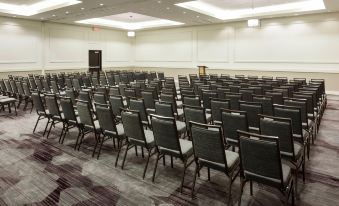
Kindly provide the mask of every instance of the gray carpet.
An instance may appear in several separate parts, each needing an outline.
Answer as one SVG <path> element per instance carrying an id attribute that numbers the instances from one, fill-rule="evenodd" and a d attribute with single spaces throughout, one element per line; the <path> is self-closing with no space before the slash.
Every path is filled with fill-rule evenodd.
<path id="1" fill-rule="evenodd" d="M 151 180 L 155 159 L 154 155 L 150 163 L 145 180 L 142 179 L 142 174 L 146 160 L 142 158 L 140 154 L 137 158 L 133 149 L 129 151 L 124 170 L 114 167 L 115 158 L 117 153 L 113 148 L 112 140 L 105 142 L 102 154 L 99 160 L 90 156 L 94 144 L 93 137 L 88 136 L 79 152 L 72 150 L 77 136 L 76 128 L 66 138 L 64 145 L 58 144 L 58 137 L 61 131 L 61 125 L 57 125 L 52 131 L 49 140 L 41 136 L 46 122 L 44 121 L 38 126 L 37 133 L 33 134 L 32 132 L 37 116 L 34 112 L 24 111 L 18 109 L 18 116 L 4 112 L 0 112 L 0 205 L 225 205 L 227 201 L 227 176 L 217 172 L 212 172 L 211 182 L 207 182 L 207 172 L 203 170 L 196 186 L 196 197 L 192 200 L 190 196 L 194 164 L 189 167 L 184 184 L 186 187 L 182 195 L 179 190 L 182 171 L 182 163 L 176 159 L 172 170 L 168 157 L 166 166 L 159 164 L 155 184 Z M 297 205 L 338 205 L 339 199 L 339 97 L 329 96 L 328 106 L 323 119 L 318 137 L 311 149 L 310 159 L 306 164 L 307 175 L 305 185 L 300 179 L 298 190 L 301 196 L 297 200 Z M 242 205 L 283 205 L 283 199 L 278 191 L 270 188 L 254 184 L 254 196 L 249 196 L 249 185 L 245 186 L 244 193 L 242 197 Z M 237 204 L 239 197 L 239 177 L 235 182 L 232 190 L 233 196 L 232 200 L 233 204 Z"/>

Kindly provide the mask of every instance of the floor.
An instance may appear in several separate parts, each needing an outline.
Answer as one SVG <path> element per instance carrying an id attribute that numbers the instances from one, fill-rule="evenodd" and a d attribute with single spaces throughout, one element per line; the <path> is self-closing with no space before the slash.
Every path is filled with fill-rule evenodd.
<path id="1" fill-rule="evenodd" d="M 182 171 L 182 163 L 175 159 L 173 170 L 168 159 L 166 166 L 159 164 L 155 184 L 151 180 L 155 159 L 153 155 L 144 181 L 141 177 L 146 161 L 140 154 L 137 158 L 133 149 L 129 152 L 124 170 L 114 167 L 115 158 L 117 153 L 113 148 L 112 141 L 105 142 L 104 149 L 100 159 L 92 158 L 93 137 L 88 137 L 78 153 L 73 148 L 77 134 L 76 129 L 67 137 L 63 145 L 58 144 L 58 136 L 61 131 L 61 125 L 56 126 L 49 139 L 41 136 L 46 122 L 40 124 L 35 134 L 32 133 L 33 127 L 38 115 L 19 109 L 18 116 L 4 112 L 0 112 L 0 205 L 209 205 L 225 205 L 227 201 L 227 176 L 217 172 L 212 172 L 211 182 L 207 182 L 207 173 L 204 169 L 196 184 L 196 197 L 191 199 L 190 194 L 193 174 L 194 164 L 190 166 L 186 175 L 184 192 L 180 194 L 179 189 Z M 329 96 L 327 109 L 324 115 L 319 134 L 315 143 L 312 147 L 310 160 L 306 162 L 307 168 L 306 182 L 299 181 L 298 191 L 300 195 L 297 201 L 297 205 L 338 205 L 339 197 L 339 96 Z M 254 184 L 254 196 L 249 196 L 249 185 L 245 186 L 244 193 L 242 197 L 242 205 L 283 205 L 282 198 L 277 190 Z M 232 200 L 233 204 L 238 204 L 239 196 L 239 177 L 235 182 L 232 190 L 233 196 Z"/>

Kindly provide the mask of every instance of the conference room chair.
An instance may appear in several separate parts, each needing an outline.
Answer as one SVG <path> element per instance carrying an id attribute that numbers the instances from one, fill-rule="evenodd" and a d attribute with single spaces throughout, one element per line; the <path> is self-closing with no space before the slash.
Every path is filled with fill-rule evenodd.
<path id="1" fill-rule="evenodd" d="M 94 118 L 91 111 L 92 107 L 91 102 L 84 101 L 82 100 L 78 100 L 76 104 L 77 109 L 79 118 L 81 123 L 82 130 L 82 134 L 79 141 L 77 146 L 77 150 L 79 151 L 82 143 L 83 143 L 84 137 L 88 134 L 89 134 L 93 133 L 95 137 L 95 143 L 92 154 L 92 157 L 94 157 L 98 143 L 100 142 L 101 129 L 98 120 L 94 120 Z"/>
<path id="2" fill-rule="evenodd" d="M 213 97 L 210 101 L 211 107 L 211 116 L 213 124 L 221 125 L 220 124 L 222 123 L 221 112 L 222 109 L 230 109 L 230 104 L 231 104 L 229 100 L 214 98 Z"/>
<path id="3" fill-rule="evenodd" d="M 302 121 L 302 116 L 300 107 L 281 105 L 274 105 L 274 116 L 276 117 L 289 118 L 292 120 L 292 124 L 293 138 L 300 143 L 304 145 L 307 149 L 307 156 L 309 160 L 310 146 L 310 136 L 309 132 L 304 129 L 303 130 Z"/>
<path id="4" fill-rule="evenodd" d="M 272 97 L 273 103 L 273 104 L 277 104 L 282 105 L 283 103 L 283 93 L 278 91 L 271 91 L 273 90 L 267 91 L 267 89 L 264 93 L 265 96 L 269 96 Z"/>
<path id="5" fill-rule="evenodd" d="M 183 163 L 183 172 L 180 189 L 180 192 L 182 192 L 184 181 L 186 169 L 195 161 L 192 157 L 191 161 L 188 161 L 193 154 L 192 142 L 188 140 L 182 139 L 179 136 L 175 118 L 171 117 L 166 117 L 155 115 L 151 115 L 151 120 L 155 142 L 155 144 L 157 155 L 152 180 L 154 182 L 159 159 L 163 158 L 164 163 L 165 161 L 165 155 L 169 155 L 171 158 L 171 166 L 173 169 L 173 157 L 180 159 Z"/>
<path id="6" fill-rule="evenodd" d="M 124 169 L 124 167 L 128 151 L 132 148 L 135 147 L 137 153 L 137 146 L 143 147 L 142 148 L 142 152 L 144 147 L 146 149 L 148 153 L 148 154 L 146 163 L 143 174 L 143 180 L 145 177 L 150 158 L 154 153 L 151 153 L 155 146 L 155 143 L 153 133 L 151 130 L 147 130 L 143 128 L 142 120 L 138 111 L 134 111 L 125 109 L 123 109 L 121 114 L 123 127 L 124 129 L 127 140 L 125 152 L 121 168 Z"/>
<path id="7" fill-rule="evenodd" d="M 124 109 L 126 107 L 124 103 L 123 97 L 121 96 L 111 95 L 109 98 L 109 100 L 111 107 L 113 113 L 117 119 L 121 119 L 121 109 Z"/>
<path id="8" fill-rule="evenodd" d="M 27 83 L 22 83 L 22 85 L 24 93 L 25 103 L 24 110 L 26 109 L 29 103 L 31 103 L 32 107 L 31 108 L 31 113 L 32 111 L 34 106 L 32 98 L 32 93 Z"/>
<path id="9" fill-rule="evenodd" d="M 224 135 L 226 144 L 231 146 L 233 151 L 235 151 L 235 148 L 238 148 L 239 141 L 238 139 L 238 135 L 237 131 L 239 130 L 248 132 L 249 130 L 247 112 L 243 111 L 232 110 L 226 109 L 221 109 L 221 116 L 223 133 Z"/>
<path id="10" fill-rule="evenodd" d="M 36 122 L 35 126 L 33 130 L 33 134 L 34 133 L 40 120 L 45 119 L 47 119 L 47 122 L 44 131 L 43 136 L 44 136 L 47 130 L 48 126 L 50 122 L 51 115 L 49 114 L 48 110 L 46 110 L 41 96 L 39 91 L 32 93 L 32 97 L 33 103 L 37 113 L 38 117 L 37 121 Z"/>
<path id="11" fill-rule="evenodd" d="M 253 102 L 258 102 L 262 104 L 263 108 L 263 114 L 266 115 L 273 116 L 273 98 L 271 96 L 259 95 L 254 95 L 253 98 Z"/>
<path id="12" fill-rule="evenodd" d="M 190 106 L 194 106 L 201 107 L 201 100 L 199 96 L 191 95 L 184 95 L 186 94 L 182 95 L 182 101 L 184 105 Z"/>
<path id="13" fill-rule="evenodd" d="M 202 90 L 202 102 L 203 106 L 209 114 L 211 111 L 211 98 L 217 98 L 218 95 L 217 95 L 216 91 L 210 90 Z"/>
<path id="14" fill-rule="evenodd" d="M 181 136 L 181 134 L 185 134 L 186 130 L 186 126 L 185 122 L 179 121 L 177 116 L 174 110 L 173 104 L 166 102 L 159 101 L 155 103 L 155 114 L 161 116 L 169 117 L 173 117 L 176 118 L 176 121 L 178 132 Z M 182 113 L 180 117 L 183 117 L 183 113 Z"/>
<path id="15" fill-rule="evenodd" d="M 64 141 L 70 129 L 75 128 L 77 128 L 79 132 L 78 133 L 77 139 L 75 145 L 74 144 L 74 149 L 75 149 L 81 135 L 81 129 L 80 120 L 77 116 L 75 112 L 73 103 L 72 102 L 71 98 L 67 97 L 60 97 L 60 104 L 63 114 L 64 119 L 63 124 L 63 135 L 61 135 L 59 139 L 59 143 L 63 144 Z"/>
<path id="16" fill-rule="evenodd" d="M 242 100 L 248 102 L 252 102 L 253 100 L 253 96 L 255 92 L 254 93 L 254 89 L 245 88 L 241 88 L 240 90 L 239 88 L 239 93 L 242 94 L 243 98 L 242 96 Z"/>
<path id="17" fill-rule="evenodd" d="M 241 101 L 243 97 L 243 95 L 239 93 L 225 92 L 225 99 L 230 100 L 230 108 L 233 110 L 239 110 L 239 101 Z"/>
<path id="18" fill-rule="evenodd" d="M 52 129 L 53 126 L 54 128 L 56 124 L 61 123 L 63 124 L 63 128 L 59 139 L 62 137 L 64 130 L 64 125 L 65 127 L 64 120 L 64 116 L 60 110 L 60 108 L 57 101 L 57 97 L 56 94 L 45 94 L 46 107 L 47 107 L 50 117 L 51 122 L 50 123 L 50 127 L 48 131 L 47 138 L 48 138 Z"/>
<path id="19" fill-rule="evenodd" d="M 144 99 L 145 108 L 146 106 L 146 111 L 148 115 L 150 114 L 154 114 L 155 112 L 155 101 L 156 101 L 154 93 L 151 91 L 142 91 L 141 94 L 143 101 Z"/>
<path id="20" fill-rule="evenodd" d="M 134 111 L 138 111 L 141 119 L 142 120 L 142 124 L 146 127 L 150 128 L 150 125 L 148 115 L 146 109 L 145 102 L 144 104 L 144 99 L 131 98 L 130 101 L 129 109 Z"/>
<path id="21" fill-rule="evenodd" d="M 278 137 L 267 136 L 244 132 L 239 132 L 239 149 L 241 169 L 241 186 L 239 204 L 241 206 L 241 198 L 245 184 L 249 181 L 250 183 L 250 194 L 253 195 L 253 182 L 275 188 L 284 195 L 286 204 L 287 204 L 291 194 L 292 198 L 292 205 L 294 205 L 294 180 L 291 167 L 287 164 L 282 162 L 281 157 L 280 145 Z"/>
<path id="22" fill-rule="evenodd" d="M 316 126 L 315 121 L 309 118 L 308 119 L 307 104 L 307 100 L 305 99 L 287 98 L 284 98 L 284 105 L 291 106 L 299 107 L 300 108 L 302 124 L 303 128 L 304 129 L 309 132 L 312 143 L 314 143 L 314 141 L 316 134 Z"/>
<path id="23" fill-rule="evenodd" d="M 305 182 L 305 149 L 303 145 L 293 139 L 292 124 L 292 119 L 268 116 L 260 115 L 260 135 L 275 136 L 279 138 L 281 157 L 291 163 L 295 178 L 295 184 L 296 194 L 298 194 L 297 188 L 298 182 L 298 171 L 302 168 L 303 178 L 303 182 Z"/>
<path id="24" fill-rule="evenodd" d="M 221 126 L 217 126 L 197 123 L 190 121 L 190 129 L 192 138 L 195 164 L 196 164 L 194 175 L 191 195 L 193 199 L 196 180 L 197 175 L 203 167 L 208 167 L 208 180 L 210 180 L 210 169 L 222 172 L 228 177 L 228 204 L 232 203 L 231 199 L 232 195 L 232 184 L 236 178 L 240 170 L 239 166 L 240 160 L 238 153 L 226 150 L 224 142 L 224 138 L 222 135 L 222 130 Z"/>
<path id="25" fill-rule="evenodd" d="M 263 107 L 261 103 L 257 102 L 248 102 L 240 101 L 239 104 L 240 111 L 244 111 L 247 112 L 248 123 L 250 131 L 255 132 L 259 132 L 259 121 L 258 114 L 263 114 Z"/>
<path id="26" fill-rule="evenodd" d="M 114 147 L 115 147 L 115 140 L 117 140 L 118 152 L 116 159 L 115 166 L 117 166 L 117 163 L 122 145 L 123 144 L 123 140 L 125 140 L 125 134 L 123 126 L 121 123 L 117 123 L 114 115 L 109 105 L 105 104 L 103 104 L 95 103 L 96 112 L 100 127 L 103 135 L 101 136 L 99 150 L 98 149 L 97 159 L 99 159 L 100 154 L 104 141 L 109 140 L 107 139 L 112 139 Z"/>

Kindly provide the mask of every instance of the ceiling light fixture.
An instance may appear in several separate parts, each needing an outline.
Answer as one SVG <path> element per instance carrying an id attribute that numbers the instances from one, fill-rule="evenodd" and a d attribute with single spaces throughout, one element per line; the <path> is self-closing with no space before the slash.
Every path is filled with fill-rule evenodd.
<path id="1" fill-rule="evenodd" d="M 133 31 L 128 31 L 127 34 L 128 37 L 135 37 L 135 32 Z"/>
<path id="2" fill-rule="evenodd" d="M 258 19 L 250 19 L 246 22 L 248 23 L 248 27 L 259 27 L 260 25 L 260 20 Z"/>
<path id="3" fill-rule="evenodd" d="M 43 0 L 39 1 L 36 3 L 28 5 L 23 4 L 23 5 L 12 4 L 6 3 L 1 3 L 1 0 L 0 1 L 0 12 L 5 13 L 18 15 L 25 16 L 30 16 L 49 11 L 77 4 L 82 3 L 82 1 L 74 0 L 57 0 L 59 1 L 51 0 Z"/>
<path id="4" fill-rule="evenodd" d="M 160 19 L 152 17 L 152 20 L 141 21 L 137 22 L 131 22 L 127 21 L 115 20 L 106 18 L 102 17 L 104 18 L 97 18 L 87 19 L 74 22 L 76 23 L 85 24 L 101 26 L 117 28 L 132 31 L 142 29 L 157 27 L 161 27 L 170 26 L 181 25 L 185 23 L 183 23 L 164 19 Z"/>
<path id="5" fill-rule="evenodd" d="M 264 15 L 283 14 L 287 13 L 304 12 L 310 11 L 321 10 L 326 9 L 323 0 L 307 0 L 295 2 L 265 6 L 253 8 L 241 9 L 232 10 L 224 9 L 213 4 L 204 2 L 199 0 L 200 1 L 191 1 L 175 4 L 177 6 L 181 7 L 201 13 L 207 15 L 223 20 L 230 20 L 234 19 L 247 18 L 253 15 L 257 16 Z"/>

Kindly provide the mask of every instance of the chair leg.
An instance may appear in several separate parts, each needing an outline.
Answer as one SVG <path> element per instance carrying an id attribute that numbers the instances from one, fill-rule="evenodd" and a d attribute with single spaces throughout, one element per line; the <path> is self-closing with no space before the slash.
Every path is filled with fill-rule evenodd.
<path id="1" fill-rule="evenodd" d="M 228 199 L 228 204 L 229 206 L 231 202 L 232 204 L 232 174 L 229 179 L 228 190 L 229 190 Z"/>
<path id="2" fill-rule="evenodd" d="M 35 133 L 35 131 L 40 120 L 41 120 L 41 117 L 40 114 L 36 122 L 35 126 L 33 130 L 33 133 Z"/>
<path id="3" fill-rule="evenodd" d="M 118 152 L 115 163 L 115 167 L 117 167 L 118 161 L 122 146 L 122 140 L 118 140 Z"/>
<path id="4" fill-rule="evenodd" d="M 49 136 L 52 129 L 52 126 L 54 126 L 54 120 L 52 120 L 49 130 L 47 136 L 47 140 Z"/>
<path id="5" fill-rule="evenodd" d="M 59 141 L 57 142 L 61 143 L 62 138 L 65 130 L 66 130 L 66 126 L 65 128 L 66 124 L 65 122 L 61 122 L 63 123 L 63 127 L 61 133 L 59 137 Z"/>
<path id="6" fill-rule="evenodd" d="M 80 128 L 79 130 L 79 134 L 78 134 L 74 148 L 75 151 L 77 148 L 78 143 L 79 139 L 80 138 L 82 134 L 82 130 Z"/>
<path id="7" fill-rule="evenodd" d="M 245 185 L 246 181 L 244 180 L 243 179 L 240 175 L 240 195 L 238 203 L 238 206 L 241 206 L 241 200 L 243 192 L 243 189 Z"/>
<path id="8" fill-rule="evenodd" d="M 83 131 L 82 134 L 81 139 L 80 137 L 80 141 L 77 149 L 79 152 L 80 148 L 80 147 L 83 141 L 85 135 L 85 131 Z"/>
<path id="9" fill-rule="evenodd" d="M 211 168 L 207 167 L 208 175 L 208 181 L 210 181 L 210 169 Z"/>
<path id="10" fill-rule="evenodd" d="M 302 165 L 303 179 L 303 183 L 305 183 L 305 157 L 303 157 L 302 162 L 303 160 Z"/>
<path id="11" fill-rule="evenodd" d="M 103 134 L 101 141 L 101 142 L 98 153 L 97 158 L 98 160 L 99 158 L 103 144 L 105 136 Z"/>
<path id="12" fill-rule="evenodd" d="M 96 141 L 92 154 L 92 157 L 94 157 L 98 143 L 100 142 L 100 134 L 98 138 L 96 132 L 94 132 L 95 133 L 95 137 Z"/>
<path id="13" fill-rule="evenodd" d="M 125 162 L 127 154 L 127 153 L 129 149 L 130 144 L 128 141 L 127 145 L 123 160 L 121 168 L 122 170 L 124 167 Z"/>
<path id="14" fill-rule="evenodd" d="M 187 161 L 185 159 L 184 164 L 184 166 L 182 178 L 180 190 L 181 194 L 183 190 L 183 187 L 185 175 L 187 165 Z"/>
<path id="15" fill-rule="evenodd" d="M 253 196 L 253 183 L 251 179 L 250 182 L 250 195 Z"/>
<path id="16" fill-rule="evenodd" d="M 152 150 L 153 149 L 148 149 L 148 155 L 146 164 L 144 169 L 143 176 L 143 180 L 145 177 L 148 166 L 151 154 Z"/>
<path id="17" fill-rule="evenodd" d="M 158 150 L 157 153 L 158 151 L 157 155 L 154 169 L 152 178 L 152 182 L 156 181 L 155 180 L 155 177 L 158 164 L 159 158 L 160 158 L 160 154 Z"/>
<path id="18" fill-rule="evenodd" d="M 46 132 L 47 132 L 48 126 L 50 122 L 50 118 L 49 117 L 46 125 L 45 128 L 43 135 L 44 137 Z"/>
<path id="19" fill-rule="evenodd" d="M 61 141 L 61 144 L 63 144 L 66 136 L 68 134 L 69 130 L 69 125 L 67 125 L 65 129 L 65 131 Z"/>
<path id="20" fill-rule="evenodd" d="M 138 149 L 136 145 L 135 146 L 135 153 L 137 157 L 138 155 Z"/>
<path id="21" fill-rule="evenodd" d="M 171 168 L 173 168 L 173 156 L 171 154 Z"/>
<path id="22" fill-rule="evenodd" d="M 199 166 L 197 162 L 196 165 L 194 175 L 192 188 L 191 192 L 191 196 L 192 200 L 194 196 L 194 190 L 196 181 L 196 177 L 199 169 Z"/>

